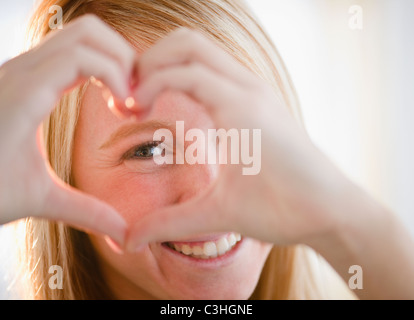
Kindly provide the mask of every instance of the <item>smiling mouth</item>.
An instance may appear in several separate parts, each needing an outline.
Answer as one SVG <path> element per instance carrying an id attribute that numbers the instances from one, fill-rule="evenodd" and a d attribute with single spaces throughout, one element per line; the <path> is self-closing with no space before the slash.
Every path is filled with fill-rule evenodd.
<path id="1" fill-rule="evenodd" d="M 240 234 L 236 233 L 229 233 L 214 241 L 198 242 L 167 242 L 163 243 L 163 244 L 176 251 L 184 255 L 197 259 L 213 259 L 218 257 L 224 255 L 233 249 L 242 238 Z"/>

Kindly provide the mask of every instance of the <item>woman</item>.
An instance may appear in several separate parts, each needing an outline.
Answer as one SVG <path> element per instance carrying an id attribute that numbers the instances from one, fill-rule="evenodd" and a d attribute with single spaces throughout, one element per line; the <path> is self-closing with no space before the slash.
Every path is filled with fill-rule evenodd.
<path id="1" fill-rule="evenodd" d="M 413 258 L 408 252 L 412 241 L 396 219 L 348 181 L 311 143 L 293 118 L 300 119 L 294 94 L 279 57 L 269 40 L 241 1 L 83 1 L 45 1 L 39 6 L 31 24 L 34 49 L 2 66 L 0 74 L 0 145 L 3 151 L 0 162 L 0 224 L 25 217 L 26 247 L 23 266 L 27 266 L 31 287 L 27 297 L 39 299 L 87 299 L 110 298 L 133 299 L 256 299 L 348 297 L 327 295 L 311 262 L 314 254 L 306 245 L 321 253 L 346 280 L 348 267 L 357 263 L 368 271 L 361 296 L 374 297 L 378 288 L 394 289 L 393 294 L 406 297 L 414 293 L 406 285 L 391 284 L 393 280 L 409 279 Z M 211 128 L 262 129 L 262 170 L 258 176 L 242 176 L 240 165 L 181 165 L 157 166 L 151 159 L 158 149 L 160 141 L 153 141 L 154 130 L 171 127 L 177 121 L 184 121 L 186 128 L 197 128 L 204 132 Z M 61 5 L 66 26 L 63 31 L 49 32 L 49 7 Z M 63 290 L 52 290 L 47 284 L 51 265 L 60 265 L 63 271 Z M 385 269 L 377 266 L 383 255 L 377 251 L 383 230 L 400 235 L 379 245 L 393 256 Z M 393 264 L 406 266 L 398 277 L 391 277 L 385 273 Z M 36 140 L 35 133 L 41 120 L 43 124 Z M 380 287 L 374 280 L 385 279 Z M 39 155 L 42 144 L 46 153 Z M 47 157 L 50 167 L 43 165 Z"/>

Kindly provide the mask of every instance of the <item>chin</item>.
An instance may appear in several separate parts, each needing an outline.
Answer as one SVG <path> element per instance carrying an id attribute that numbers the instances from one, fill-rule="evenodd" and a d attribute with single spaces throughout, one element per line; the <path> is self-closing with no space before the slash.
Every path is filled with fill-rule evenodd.
<path id="1" fill-rule="evenodd" d="M 141 253 L 118 255 L 109 248 L 104 241 L 94 241 L 100 256 L 105 277 L 108 284 L 119 299 L 150 299 L 173 300 L 248 300 L 256 287 L 272 245 L 233 233 L 222 233 L 224 234 L 205 235 L 201 237 L 149 244 Z"/>

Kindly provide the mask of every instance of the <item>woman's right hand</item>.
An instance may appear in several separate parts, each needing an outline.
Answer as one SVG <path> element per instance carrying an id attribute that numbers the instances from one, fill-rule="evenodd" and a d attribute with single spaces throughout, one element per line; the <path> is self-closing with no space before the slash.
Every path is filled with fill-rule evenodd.
<path id="1" fill-rule="evenodd" d="M 126 224 L 114 209 L 92 197 L 82 193 L 64 183 L 54 174 L 41 151 L 41 142 L 39 125 L 52 110 L 56 102 L 64 92 L 87 80 L 92 76 L 105 84 L 116 98 L 125 101 L 130 91 L 129 81 L 134 65 L 136 52 L 122 37 L 94 16 L 86 15 L 67 25 L 63 30 L 50 33 L 38 47 L 5 63 L 0 70 L 0 225 L 25 217 L 31 216 L 63 221 L 82 229 L 106 234 L 121 244 L 124 239 Z M 117 104 L 114 113 L 127 112 L 126 108 Z"/>

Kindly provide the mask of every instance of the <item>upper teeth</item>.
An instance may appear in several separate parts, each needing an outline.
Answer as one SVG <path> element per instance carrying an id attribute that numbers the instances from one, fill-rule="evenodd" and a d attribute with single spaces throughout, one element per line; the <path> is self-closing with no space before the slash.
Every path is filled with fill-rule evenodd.
<path id="1" fill-rule="evenodd" d="M 197 258 L 205 259 L 214 258 L 223 255 L 232 249 L 235 245 L 235 244 L 241 240 L 241 235 L 236 233 L 230 233 L 215 241 L 211 241 L 205 242 L 200 245 L 191 245 L 191 243 L 186 244 L 176 243 L 167 243 L 170 247 L 183 254 Z"/>

